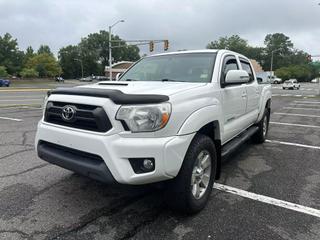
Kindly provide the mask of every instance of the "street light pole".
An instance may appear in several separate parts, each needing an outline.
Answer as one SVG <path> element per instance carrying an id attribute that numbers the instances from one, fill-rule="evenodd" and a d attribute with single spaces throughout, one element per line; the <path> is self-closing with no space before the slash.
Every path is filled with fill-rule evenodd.
<path id="1" fill-rule="evenodd" d="M 109 80 L 112 81 L 112 55 L 111 40 L 111 28 L 113 27 L 109 26 Z"/>
<path id="2" fill-rule="evenodd" d="M 117 24 L 121 22 L 124 22 L 124 20 L 120 20 L 114 23 L 114 24 L 109 26 L 109 80 L 112 81 L 112 51 L 111 36 L 111 31 L 112 27 L 113 27 Z"/>

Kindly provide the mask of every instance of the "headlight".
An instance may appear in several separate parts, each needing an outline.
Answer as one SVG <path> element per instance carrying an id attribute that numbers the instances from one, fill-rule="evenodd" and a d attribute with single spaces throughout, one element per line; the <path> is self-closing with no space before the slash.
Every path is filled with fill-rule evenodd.
<path id="1" fill-rule="evenodd" d="M 122 106 L 119 110 L 115 119 L 124 121 L 128 127 L 132 132 L 147 132 L 156 131 L 163 128 L 167 123 L 169 119 L 171 112 L 171 105 L 168 103 L 162 103 L 164 104 L 148 105 Z"/>

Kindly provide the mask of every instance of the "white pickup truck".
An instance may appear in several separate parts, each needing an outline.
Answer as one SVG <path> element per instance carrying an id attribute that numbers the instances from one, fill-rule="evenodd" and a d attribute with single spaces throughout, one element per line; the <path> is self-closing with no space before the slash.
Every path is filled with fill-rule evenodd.
<path id="1" fill-rule="evenodd" d="M 258 84 L 255 73 L 249 60 L 245 56 L 226 50 L 200 50 L 166 53 L 142 58 L 123 74 L 118 81 L 104 82 L 79 87 L 55 89 L 48 93 L 43 117 L 39 123 L 35 142 L 38 155 L 41 159 L 105 183 L 144 184 L 163 182 L 166 190 L 165 196 L 169 205 L 174 208 L 189 213 L 198 212 L 204 207 L 209 197 L 215 180 L 219 178 L 221 170 L 221 161 L 234 151 L 237 147 L 250 138 L 257 143 L 263 143 L 267 136 L 271 102 L 271 88 L 269 84 Z"/>

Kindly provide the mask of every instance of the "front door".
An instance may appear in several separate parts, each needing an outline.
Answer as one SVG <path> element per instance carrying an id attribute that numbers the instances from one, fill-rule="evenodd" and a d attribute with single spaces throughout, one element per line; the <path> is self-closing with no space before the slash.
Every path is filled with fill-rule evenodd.
<path id="1" fill-rule="evenodd" d="M 224 114 L 224 127 L 222 143 L 226 142 L 235 136 L 242 131 L 244 126 L 242 119 L 245 114 L 247 101 L 246 84 L 238 84 L 236 85 L 231 85 L 227 86 L 222 89 L 222 111 Z M 221 72 L 221 77 L 220 81 L 223 82 L 228 71 L 231 70 L 235 70 L 239 69 L 239 65 L 237 60 L 234 55 L 227 55 L 223 61 Z"/>

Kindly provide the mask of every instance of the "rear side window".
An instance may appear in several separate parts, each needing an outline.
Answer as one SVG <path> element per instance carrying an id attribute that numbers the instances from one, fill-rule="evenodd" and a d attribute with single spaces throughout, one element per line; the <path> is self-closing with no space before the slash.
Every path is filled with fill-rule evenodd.
<path id="1" fill-rule="evenodd" d="M 240 60 L 241 65 L 243 70 L 244 70 L 249 74 L 249 78 L 250 78 L 249 82 L 253 82 L 254 78 L 253 72 L 251 66 L 249 62 L 242 60 Z"/>

